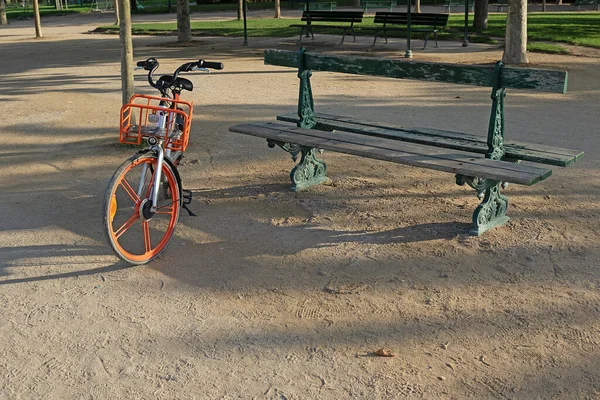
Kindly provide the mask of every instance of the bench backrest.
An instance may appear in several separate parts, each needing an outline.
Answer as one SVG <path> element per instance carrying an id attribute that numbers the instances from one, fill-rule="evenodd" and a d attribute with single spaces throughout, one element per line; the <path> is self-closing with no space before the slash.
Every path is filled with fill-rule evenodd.
<path id="1" fill-rule="evenodd" d="M 362 11 L 304 11 L 302 17 L 301 21 L 320 22 L 346 22 L 357 23 L 362 22 L 362 19 L 364 12 Z"/>
<path id="2" fill-rule="evenodd" d="M 361 7 L 364 7 L 365 5 L 372 6 L 384 6 L 389 7 L 390 5 L 392 6 L 396 6 L 398 1 L 394 0 L 361 0 L 361 4 L 360 2 Z"/>
<path id="3" fill-rule="evenodd" d="M 299 68 L 300 65 L 307 70 L 378 76 L 403 79 L 410 79 L 461 84 L 476 86 L 499 87 L 534 90 L 543 92 L 566 93 L 567 83 L 567 71 L 562 71 L 506 67 L 502 68 L 501 76 L 495 76 L 494 71 L 496 67 L 487 65 L 464 65 L 388 59 L 381 59 L 353 56 L 333 55 L 303 52 L 303 66 L 300 62 L 301 53 L 293 51 L 266 49 L 264 58 L 265 64 Z"/>
<path id="4" fill-rule="evenodd" d="M 404 79 L 409 79 L 492 87 L 492 104 L 488 128 L 488 151 L 485 157 L 499 160 L 504 158 L 504 106 L 505 88 L 527 89 L 547 92 L 566 93 L 567 71 L 538 70 L 521 68 L 505 68 L 502 62 L 497 62 L 495 66 L 467 65 L 410 61 L 308 53 L 304 47 L 298 52 L 279 50 L 265 50 L 265 64 L 298 68 L 298 76 L 300 80 L 298 111 L 299 121 L 298 126 L 302 128 L 312 128 L 318 125 L 315 116 L 310 78 L 313 70 Z"/>
<path id="5" fill-rule="evenodd" d="M 411 26 L 420 25 L 427 26 L 442 27 L 447 25 L 449 14 L 429 13 L 411 13 Z M 407 12 L 376 12 L 374 19 L 374 23 L 383 23 L 384 25 L 391 24 L 397 24 L 406 25 L 408 21 Z"/>

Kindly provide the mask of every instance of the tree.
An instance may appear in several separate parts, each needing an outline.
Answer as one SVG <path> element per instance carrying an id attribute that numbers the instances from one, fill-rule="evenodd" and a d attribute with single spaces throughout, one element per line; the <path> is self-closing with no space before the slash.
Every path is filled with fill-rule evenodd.
<path id="1" fill-rule="evenodd" d="M 177 28 L 178 42 L 189 42 L 192 40 L 191 31 L 190 17 L 189 6 L 189 0 L 177 0 Z"/>
<path id="2" fill-rule="evenodd" d="M 415 7 L 414 12 L 417 13 L 421 13 L 421 7 L 420 0 L 415 0 Z"/>
<path id="3" fill-rule="evenodd" d="M 119 9 L 119 0 L 114 0 L 115 16 L 115 25 L 119 25 L 120 24 Z"/>
<path id="4" fill-rule="evenodd" d="M 6 12 L 6 5 L 5 0 L 0 0 L 0 25 L 7 25 L 8 23 Z"/>
<path id="5" fill-rule="evenodd" d="M 475 0 L 474 5 L 474 17 L 473 26 L 474 30 L 479 31 L 487 29 L 488 25 L 488 14 L 489 0 Z"/>
<path id="6" fill-rule="evenodd" d="M 38 0 L 33 0 L 34 21 L 35 26 L 36 38 L 41 38 L 43 37 L 42 32 L 40 18 L 39 7 Z"/>
<path id="7" fill-rule="evenodd" d="M 130 0 L 119 0 L 119 4 L 118 8 L 120 24 L 119 25 L 119 31 L 121 47 L 121 72 L 122 94 L 122 105 L 128 103 L 133 93 L 134 82 L 133 71 L 134 70 L 133 55 L 131 25 L 131 17 Z"/>
<path id="8" fill-rule="evenodd" d="M 280 19 L 281 17 L 281 1 L 279 0 L 275 0 L 275 18 Z"/>
<path id="9" fill-rule="evenodd" d="M 61 10 L 63 9 L 62 0 L 55 0 L 55 7 L 57 10 Z"/>
<path id="10" fill-rule="evenodd" d="M 527 46 L 527 0 L 508 0 L 508 10 L 503 61 L 507 64 L 526 64 L 528 61 L 526 50 Z"/>

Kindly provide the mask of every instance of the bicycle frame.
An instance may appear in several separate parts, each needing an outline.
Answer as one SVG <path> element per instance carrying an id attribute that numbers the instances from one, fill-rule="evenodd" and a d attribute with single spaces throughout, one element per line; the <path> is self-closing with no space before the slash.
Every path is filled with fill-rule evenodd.
<path id="1" fill-rule="evenodd" d="M 152 212 L 156 212 L 158 201 L 158 188 L 159 188 L 162 176 L 162 164 L 163 166 L 165 155 L 172 163 L 183 153 L 182 151 L 164 150 L 162 140 L 157 140 L 156 144 L 150 146 L 150 150 L 156 153 L 157 157 L 157 169 L 155 172 L 152 190 L 150 196 L 152 203 L 150 210 Z M 159 111 L 159 118 L 157 122 L 157 127 L 160 132 L 167 132 L 167 123 L 175 127 L 176 113 L 172 112 Z M 141 177 L 137 195 L 141 198 L 142 194 L 143 182 L 145 182 L 147 167 L 145 164 Z M 177 134 L 178 128 L 174 128 L 170 130 L 172 135 Z M 176 92 L 173 100 L 179 100 L 179 96 Z M 166 106 L 165 101 L 161 101 L 159 105 L 163 105 Z M 176 103 L 174 103 L 168 108 L 176 107 Z"/>

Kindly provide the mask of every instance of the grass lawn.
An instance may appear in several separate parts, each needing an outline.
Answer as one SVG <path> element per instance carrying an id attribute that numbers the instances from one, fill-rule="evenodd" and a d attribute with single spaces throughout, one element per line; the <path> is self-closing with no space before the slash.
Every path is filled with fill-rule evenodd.
<path id="1" fill-rule="evenodd" d="M 600 48 L 600 13 L 594 12 L 583 12 L 571 13 L 564 12 L 560 13 L 529 13 L 528 18 L 528 34 L 530 43 L 538 41 L 572 44 Z M 255 37 L 292 37 L 298 35 L 299 29 L 287 27 L 292 23 L 300 23 L 299 19 L 269 19 L 251 19 L 247 21 L 248 35 Z M 192 22 L 193 36 L 243 36 L 243 21 L 229 20 L 227 21 L 200 21 Z M 472 41 L 494 42 L 494 38 L 503 38 L 506 24 L 506 14 L 489 14 L 488 29 L 482 32 L 470 32 Z M 176 30 L 176 23 L 150 23 L 148 24 L 134 24 L 133 34 L 169 34 Z M 464 16 L 456 14 L 450 16 L 449 25 L 440 36 L 441 39 L 459 39 L 463 38 Z M 536 46 L 532 46 L 532 50 L 555 52 L 560 51 L 560 47 Z M 373 26 L 373 17 L 366 17 L 359 26 Z M 104 26 L 99 30 L 117 30 L 117 26 Z"/>
<path id="2" fill-rule="evenodd" d="M 76 13 L 84 13 L 90 11 L 90 6 L 69 5 L 69 9 L 56 10 L 54 6 L 48 6 L 40 5 L 40 17 L 55 15 L 60 15 Z M 30 6 L 24 8 L 20 6 L 20 3 L 18 4 L 11 3 L 6 9 L 7 19 L 29 18 L 33 18 L 33 11 L 32 6 L 28 5 Z"/>

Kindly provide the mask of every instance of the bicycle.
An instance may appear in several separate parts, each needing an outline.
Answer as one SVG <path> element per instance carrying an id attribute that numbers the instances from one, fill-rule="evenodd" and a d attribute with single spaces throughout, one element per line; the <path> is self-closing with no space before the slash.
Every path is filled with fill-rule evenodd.
<path id="1" fill-rule="evenodd" d="M 193 91 L 193 83 L 187 79 L 179 77 L 179 73 L 200 70 L 210 72 L 209 69 L 223 69 L 222 63 L 201 60 L 183 64 L 171 75 L 164 75 L 154 82 L 153 75 L 160 63 L 153 57 L 143 61 L 137 62 L 137 69 L 148 70 L 148 83 L 160 92 L 160 97 L 136 94 L 121 109 L 119 138 L 121 143 L 140 146 L 145 141 L 148 145 L 120 165 L 110 180 L 104 196 L 103 209 L 103 226 L 108 241 L 117 256 L 128 263 L 140 265 L 147 263 L 159 256 L 166 247 L 174 232 L 181 208 L 194 215 L 188 207 L 192 199 L 192 192 L 183 189 L 181 179 L 177 168 L 187 147 L 192 119 L 193 103 L 180 99 L 182 90 Z"/>

